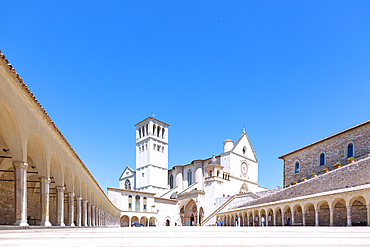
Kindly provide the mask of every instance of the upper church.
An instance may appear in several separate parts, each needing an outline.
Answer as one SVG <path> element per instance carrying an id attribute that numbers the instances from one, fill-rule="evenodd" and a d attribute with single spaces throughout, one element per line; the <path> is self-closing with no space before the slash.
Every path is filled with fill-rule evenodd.
<path id="1" fill-rule="evenodd" d="M 236 194 L 248 194 L 266 190 L 258 185 L 258 161 L 244 128 L 241 135 L 235 143 L 230 139 L 223 141 L 223 152 L 210 158 L 194 160 L 188 164 L 175 166 L 168 170 L 168 129 L 169 125 L 151 116 L 136 124 L 136 169 L 126 166 L 119 180 L 120 189 L 108 188 L 108 195 L 115 205 L 123 211 L 122 215 L 127 215 L 128 222 L 122 224 L 132 224 L 134 215 L 141 213 L 156 213 L 156 216 L 138 216 L 134 220 L 149 224 L 149 219 L 154 217 L 152 224 L 165 225 L 195 225 L 199 224 L 232 196 Z"/>

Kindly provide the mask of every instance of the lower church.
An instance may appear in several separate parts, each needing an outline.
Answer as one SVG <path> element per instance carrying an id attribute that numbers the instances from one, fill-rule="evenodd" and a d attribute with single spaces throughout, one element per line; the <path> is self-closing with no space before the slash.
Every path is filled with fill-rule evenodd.
<path id="1" fill-rule="evenodd" d="M 232 201 L 233 206 L 237 206 L 238 201 L 235 197 L 242 198 L 244 202 L 249 199 L 253 200 L 256 193 L 264 193 L 266 189 L 258 185 L 258 161 L 244 128 L 240 137 L 235 143 L 230 139 L 223 141 L 223 152 L 210 158 L 194 160 L 187 165 L 178 165 L 168 170 L 168 129 L 169 125 L 152 117 L 148 117 L 136 125 L 136 171 L 127 165 L 119 179 L 119 188 L 108 188 L 108 197 L 117 208 L 121 210 L 121 226 L 130 226 L 136 222 L 145 226 L 174 226 L 178 225 L 187 226 L 201 225 L 206 218 L 209 224 L 214 224 L 216 219 L 215 215 L 222 209 L 222 205 L 228 205 L 228 201 Z"/>

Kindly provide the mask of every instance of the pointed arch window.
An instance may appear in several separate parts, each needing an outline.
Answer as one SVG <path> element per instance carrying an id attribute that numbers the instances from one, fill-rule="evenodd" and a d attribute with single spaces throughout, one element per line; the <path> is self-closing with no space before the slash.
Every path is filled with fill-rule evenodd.
<path id="1" fill-rule="evenodd" d="M 128 178 L 125 182 L 125 189 L 127 190 L 131 190 L 131 184 Z"/>

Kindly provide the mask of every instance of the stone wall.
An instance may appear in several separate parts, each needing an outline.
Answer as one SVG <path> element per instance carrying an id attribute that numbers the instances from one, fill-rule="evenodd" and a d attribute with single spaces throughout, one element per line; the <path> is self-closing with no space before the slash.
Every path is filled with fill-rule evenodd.
<path id="1" fill-rule="evenodd" d="M 347 157 L 345 157 L 347 146 L 349 142 L 353 142 L 354 146 L 354 154 L 355 158 L 368 154 L 370 150 L 370 123 L 368 123 L 363 125 L 338 135 L 313 145 L 288 155 L 282 156 L 284 160 L 284 187 L 295 181 L 300 181 L 301 178 L 306 177 L 310 177 L 312 173 L 322 173 L 322 168 L 328 168 L 332 169 L 334 164 L 340 162 L 343 164 L 347 164 Z M 320 166 L 319 161 L 320 155 L 323 151 L 325 154 L 325 165 Z M 296 161 L 299 161 L 300 165 L 300 169 L 299 173 L 295 173 L 294 168 Z"/>
<path id="2" fill-rule="evenodd" d="M 119 227 L 120 225 L 120 218 L 116 218 L 107 213 L 104 215 L 106 216 L 105 220 L 105 224 L 106 226 L 115 227 Z"/>
<path id="3" fill-rule="evenodd" d="M 241 206 L 249 206 L 292 198 L 309 195 L 322 192 L 346 188 L 357 186 L 370 183 L 370 158 L 368 157 L 327 173 L 298 184 L 288 188 L 286 188 L 271 195 L 267 196 L 251 201 L 245 203 Z"/>
<path id="4" fill-rule="evenodd" d="M 15 220 L 15 200 L 14 181 L 3 181 L 6 180 L 14 180 L 14 172 L 4 172 L 0 178 L 0 191 L 0 225 L 10 225 L 14 224 Z"/>

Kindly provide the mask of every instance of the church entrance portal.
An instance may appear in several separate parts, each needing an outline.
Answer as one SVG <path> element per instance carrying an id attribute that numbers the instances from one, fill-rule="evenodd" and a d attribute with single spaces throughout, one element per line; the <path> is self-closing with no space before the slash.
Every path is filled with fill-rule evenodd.
<path id="1" fill-rule="evenodd" d="M 183 227 L 184 226 L 193 226 L 197 225 L 198 221 L 198 212 L 196 203 L 192 200 L 190 200 L 186 206 L 181 208 L 180 211 L 180 215 Z"/>

